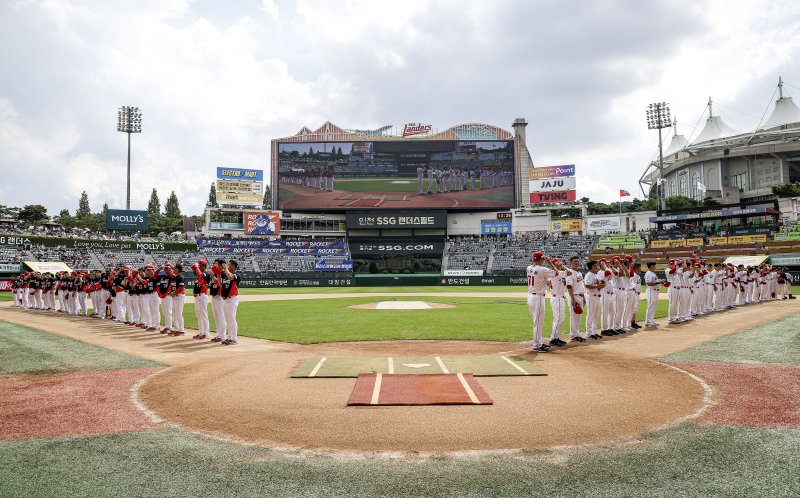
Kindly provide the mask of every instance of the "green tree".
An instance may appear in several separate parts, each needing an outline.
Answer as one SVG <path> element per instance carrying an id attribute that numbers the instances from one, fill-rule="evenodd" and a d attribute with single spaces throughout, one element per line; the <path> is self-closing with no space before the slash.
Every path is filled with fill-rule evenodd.
<path id="1" fill-rule="evenodd" d="M 717 206 L 721 205 L 716 199 L 709 197 L 705 197 L 702 202 L 702 206 Z"/>
<path id="2" fill-rule="evenodd" d="M 25 205 L 19 212 L 18 217 L 19 221 L 29 225 L 36 225 L 48 221 L 47 209 L 41 205 Z"/>
<path id="3" fill-rule="evenodd" d="M 671 196 L 666 199 L 666 205 L 668 210 L 681 209 L 696 207 L 698 206 L 698 202 L 696 200 L 683 196 Z"/>
<path id="4" fill-rule="evenodd" d="M 104 219 L 106 218 L 107 214 L 109 208 L 107 203 L 104 203 L 103 206 L 102 211 L 102 215 Z"/>
<path id="5" fill-rule="evenodd" d="M 215 182 L 212 182 L 210 188 L 209 196 L 208 200 L 208 204 L 213 207 L 218 207 L 216 196 L 216 189 Z"/>
<path id="6" fill-rule="evenodd" d="M 73 227 L 73 219 L 70 214 L 68 209 L 62 209 L 57 217 L 54 218 L 54 222 L 58 223 L 65 227 Z"/>
<path id="7" fill-rule="evenodd" d="M 167 200 L 164 207 L 164 215 L 169 218 L 179 218 L 182 216 L 180 210 L 178 200 L 174 190 L 173 190 Z"/>
<path id="8" fill-rule="evenodd" d="M 271 189 L 271 185 L 266 185 L 265 188 L 264 195 L 262 203 L 262 208 L 265 209 L 272 209 Z"/>
<path id="9" fill-rule="evenodd" d="M 160 202 L 158 194 L 156 188 L 153 188 L 150 199 L 148 203 L 148 207 L 147 210 L 150 217 L 152 217 L 160 214 Z"/>
<path id="10" fill-rule="evenodd" d="M 87 216 L 91 214 L 91 211 L 88 198 L 86 191 L 83 191 L 80 198 L 78 208 L 76 212 L 76 218 L 82 218 Z"/>
<path id="11" fill-rule="evenodd" d="M 785 184 L 776 185 L 772 186 L 772 192 L 776 195 L 781 198 L 788 197 L 795 197 L 800 196 L 800 183 L 783 183 Z"/>

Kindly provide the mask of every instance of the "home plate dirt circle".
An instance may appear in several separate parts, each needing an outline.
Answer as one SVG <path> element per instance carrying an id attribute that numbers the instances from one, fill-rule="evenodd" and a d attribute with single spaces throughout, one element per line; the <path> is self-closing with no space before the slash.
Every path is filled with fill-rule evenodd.
<path id="1" fill-rule="evenodd" d="M 688 374 L 649 359 L 634 357 L 598 348 L 586 347 L 549 355 L 547 361 L 530 353 L 515 352 L 543 371 L 547 376 L 481 377 L 477 380 L 494 403 L 490 405 L 422 406 L 346 406 L 357 380 L 353 378 L 290 378 L 292 371 L 309 358 L 320 357 L 482 355 L 505 353 L 516 344 L 450 341 L 398 341 L 394 342 L 346 343 L 305 346 L 289 345 L 285 348 L 203 360 L 197 363 L 173 367 L 149 378 L 138 392 L 140 402 L 157 415 L 186 428 L 264 446 L 328 451 L 387 452 L 438 452 L 532 448 L 600 442 L 637 434 L 665 425 L 692 414 L 704 405 L 705 388 Z"/>

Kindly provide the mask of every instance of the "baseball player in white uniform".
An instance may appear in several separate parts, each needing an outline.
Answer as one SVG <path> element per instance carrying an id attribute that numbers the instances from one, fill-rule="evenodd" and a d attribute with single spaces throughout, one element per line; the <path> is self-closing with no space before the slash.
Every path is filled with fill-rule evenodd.
<path id="1" fill-rule="evenodd" d="M 542 333 L 545 310 L 545 295 L 548 279 L 552 278 L 557 274 L 553 269 L 542 266 L 543 261 L 551 264 L 549 258 L 545 257 L 542 252 L 536 251 L 532 257 L 532 264 L 528 266 L 526 270 L 528 285 L 528 307 L 532 317 L 533 323 L 533 352 L 539 352 L 544 353 L 549 351 L 549 346 L 543 344 L 542 339 Z"/>
<path id="2" fill-rule="evenodd" d="M 549 346 L 564 346 L 567 342 L 560 340 L 560 331 L 565 319 L 565 308 L 566 300 L 564 279 L 573 274 L 572 271 L 566 268 L 556 257 L 551 260 L 554 271 L 554 275 L 549 280 L 549 284 L 552 290 L 550 303 L 553 315 L 551 334 L 549 342 Z"/>
<path id="3" fill-rule="evenodd" d="M 569 299 L 570 307 L 569 311 L 570 321 L 570 334 L 571 342 L 584 342 L 586 339 L 580 335 L 580 320 L 582 311 L 586 306 L 584 280 L 583 276 L 579 270 L 580 258 L 574 255 L 570 260 L 570 266 L 573 273 L 566 277 L 565 281 L 570 300 Z"/>
<path id="4" fill-rule="evenodd" d="M 626 316 L 625 328 L 629 330 L 641 328 L 636 321 L 636 317 L 639 306 L 641 290 L 641 264 L 637 262 L 631 264 L 631 270 L 628 279 L 627 300 L 625 308 Z"/>
<path id="5" fill-rule="evenodd" d="M 660 286 L 662 281 L 658 277 L 654 270 L 655 270 L 656 263 L 651 261 L 647 263 L 648 270 L 645 275 L 645 284 L 647 287 L 646 293 L 647 305 L 645 323 L 645 328 L 656 328 L 659 326 L 655 321 L 655 316 L 656 308 L 658 303 Z"/>
<path id="6" fill-rule="evenodd" d="M 584 278 L 584 285 L 586 289 L 587 304 L 586 311 L 586 328 L 587 338 L 600 339 L 601 337 L 597 329 L 598 315 L 600 308 L 601 294 L 605 286 L 605 282 L 599 279 L 597 275 L 599 271 L 597 262 L 593 261 L 587 263 L 588 271 Z"/>

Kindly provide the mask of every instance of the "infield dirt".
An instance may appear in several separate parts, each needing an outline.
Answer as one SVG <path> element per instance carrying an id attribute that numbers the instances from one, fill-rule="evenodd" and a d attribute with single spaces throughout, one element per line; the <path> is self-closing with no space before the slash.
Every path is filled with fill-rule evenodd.
<path id="1" fill-rule="evenodd" d="M 446 341 L 357 342 L 305 346 L 242 338 L 234 348 L 200 344 L 186 338 L 170 338 L 107 322 L 10 309 L 7 305 L 0 307 L 0 319 L 23 324 L 174 366 L 149 378 L 138 393 L 141 401 L 156 414 L 180 426 L 216 436 L 272 447 L 364 452 L 430 452 L 532 448 L 602 442 L 631 436 L 699 414 L 710 400 L 706 388 L 696 377 L 658 362 L 655 358 L 691 347 L 708 340 L 797 312 L 798 305 L 775 302 L 750 306 L 710 316 L 686 324 L 612 338 L 543 355 L 530 354 L 525 343 Z M 548 377 L 522 378 L 487 378 L 480 381 L 495 403 L 491 406 L 346 407 L 355 379 L 290 379 L 289 374 L 300 361 L 310 356 L 352 356 L 454 354 L 520 354 L 548 373 Z"/>

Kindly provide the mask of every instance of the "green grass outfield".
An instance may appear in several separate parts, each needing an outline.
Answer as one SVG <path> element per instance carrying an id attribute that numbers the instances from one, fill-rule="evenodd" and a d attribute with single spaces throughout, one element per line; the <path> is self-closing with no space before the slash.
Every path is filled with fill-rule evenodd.
<path id="1" fill-rule="evenodd" d="M 27 327 L 0 321 L 0 374 L 71 372 L 161 367 L 159 363 L 137 358 L 115 351 L 95 346 L 79 341 Z"/>
<path id="2" fill-rule="evenodd" d="M 456 308 L 419 310 L 376 310 L 347 308 L 352 305 L 378 302 L 389 298 L 370 297 L 248 302 L 240 302 L 238 311 L 239 335 L 302 344 L 345 341 L 426 339 L 437 340 L 473 340 L 518 342 L 532 339 L 532 322 L 525 299 L 505 298 L 464 298 L 437 295 L 423 297 L 397 296 L 396 300 L 422 300 L 455 305 Z M 185 326 L 196 329 L 194 305 L 187 305 L 184 310 Z M 544 338 L 549 337 L 552 324 L 552 312 L 547 304 L 544 326 Z M 667 302 L 662 300 L 658 303 L 656 318 L 666 316 Z M 641 301 L 637 315 L 639 321 L 643 321 L 647 303 Z M 568 323 L 566 319 L 561 332 L 568 335 Z"/>
<path id="3" fill-rule="evenodd" d="M 280 294 L 329 294 L 352 293 L 427 293 L 440 294 L 464 292 L 486 293 L 499 292 L 513 292 L 526 293 L 526 287 L 517 285 L 495 286 L 427 286 L 367 287 L 363 286 L 349 287 L 315 287 L 243 288 L 239 290 L 240 294 L 245 295 Z M 800 286 L 792 286 L 792 294 L 800 297 Z M 667 288 L 661 288 L 661 293 L 666 294 Z M 642 292 L 646 292 L 646 286 L 642 286 Z"/>
<path id="4" fill-rule="evenodd" d="M 22 441 L 0 441 L 0 488 L 5 496 L 88 496 L 107 497 L 162 496 L 190 497 L 207 496 L 353 497 L 396 496 L 447 496 L 470 497 L 503 496 L 615 496 L 638 497 L 687 496 L 796 497 L 800 489 L 797 476 L 800 430 L 684 425 L 644 436 L 638 445 L 599 446 L 570 450 L 550 450 L 456 458 L 442 456 L 421 460 L 385 459 L 353 459 L 294 455 L 216 440 L 172 429 L 137 433 Z"/>

